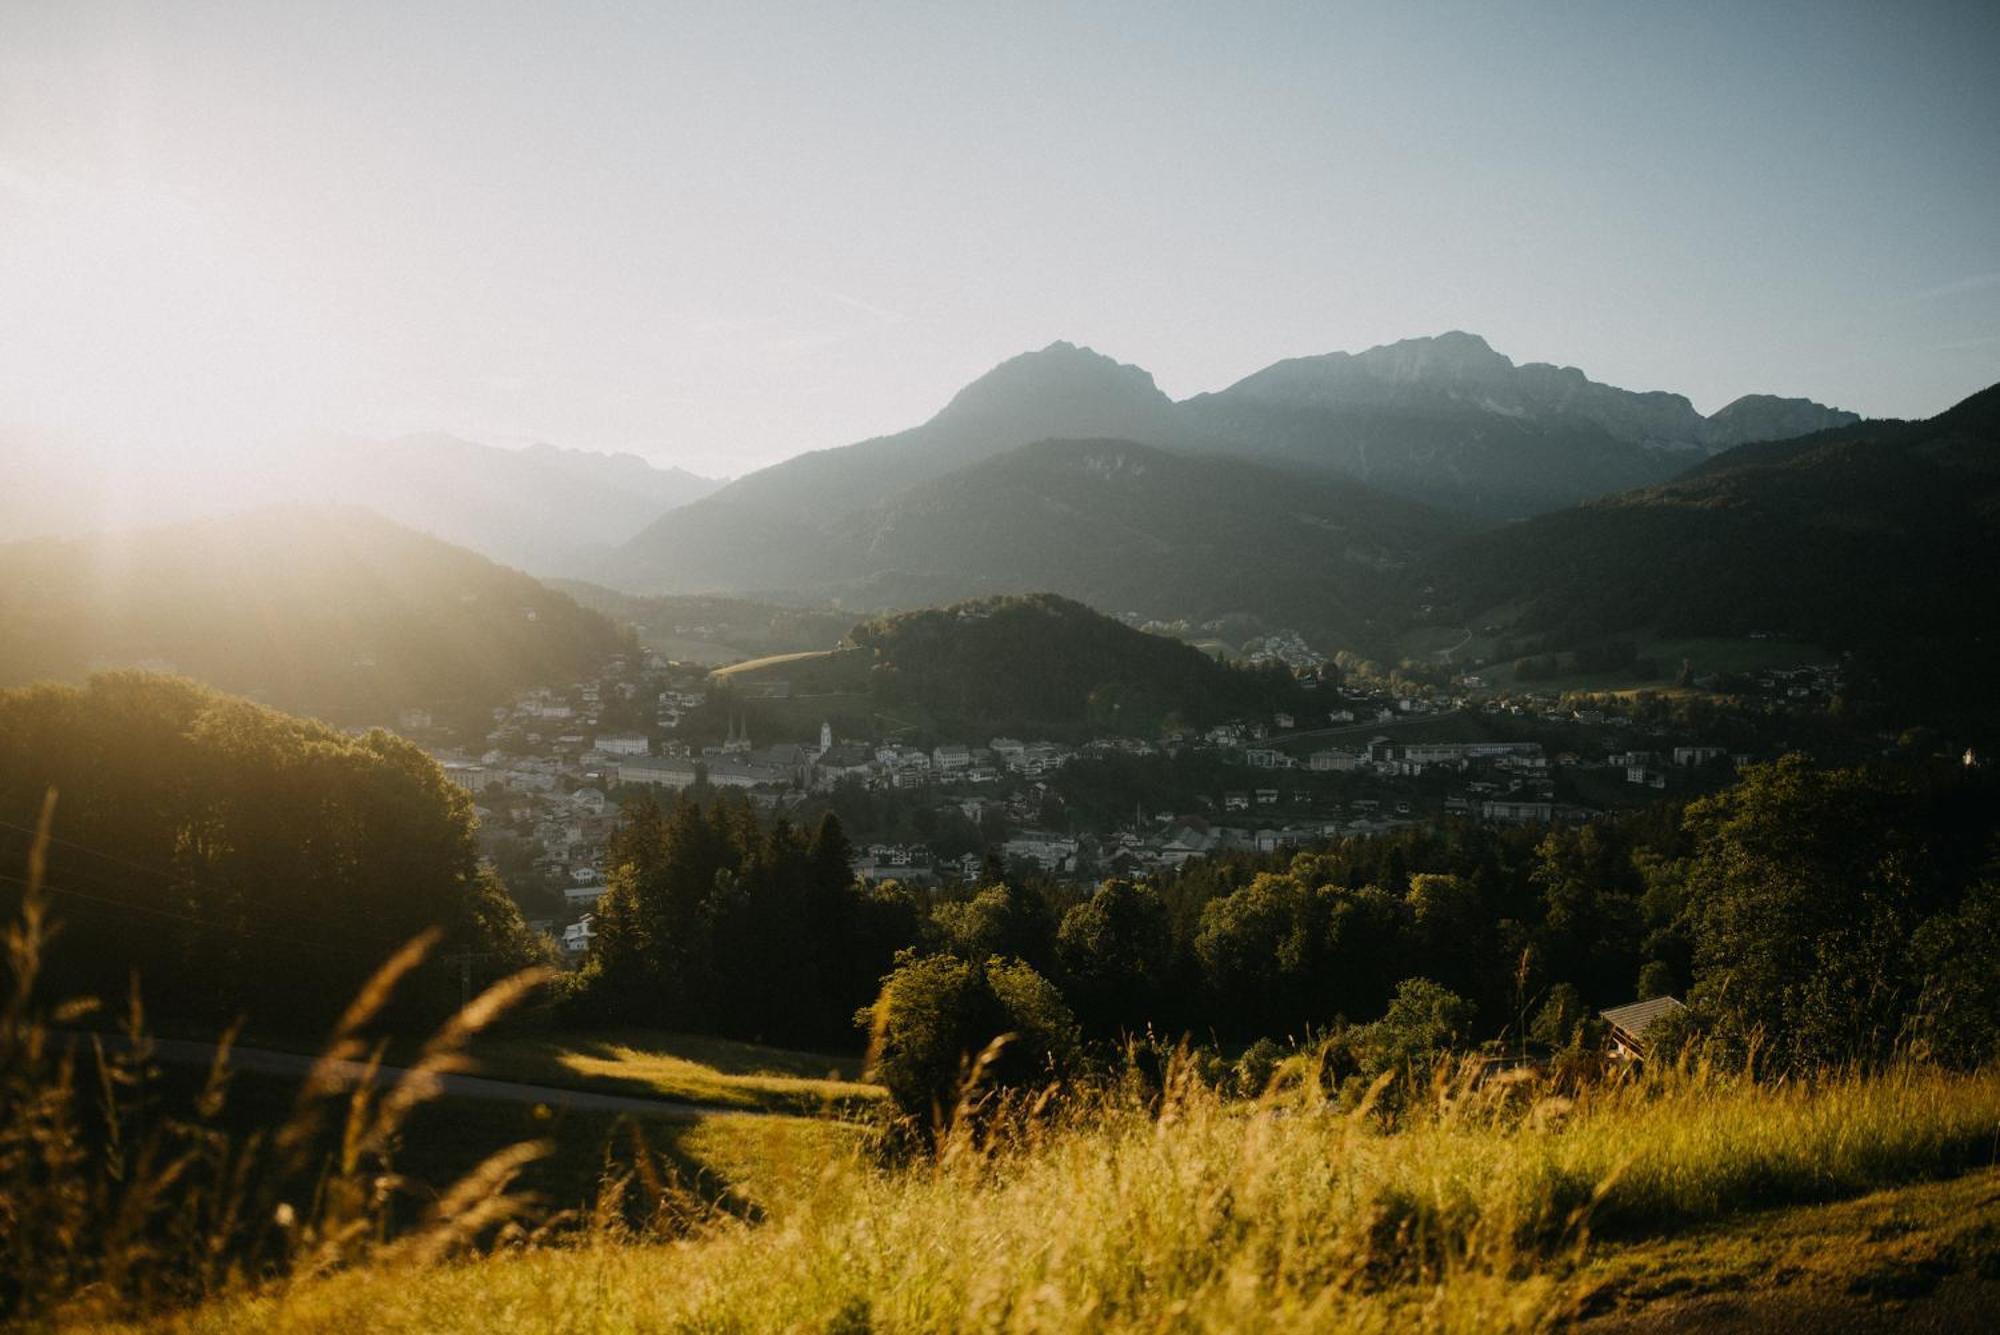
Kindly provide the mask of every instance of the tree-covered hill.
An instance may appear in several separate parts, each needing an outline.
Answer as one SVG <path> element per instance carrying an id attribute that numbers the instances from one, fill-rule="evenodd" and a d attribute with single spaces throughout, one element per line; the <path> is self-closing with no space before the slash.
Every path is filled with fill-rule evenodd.
<path id="1" fill-rule="evenodd" d="M 1182 642 L 1138 631 L 1055 594 L 979 598 L 942 608 L 893 615 L 860 624 L 850 634 L 855 645 L 875 652 L 870 687 L 885 704 L 914 706 L 929 713 L 943 735 L 982 741 L 995 733 L 1063 739 L 1099 734 L 1146 735 L 1169 723 L 1196 725 L 1227 718 L 1265 716 L 1275 709 L 1296 708 L 1301 694 L 1287 673 L 1230 668 Z"/>
<path id="2" fill-rule="evenodd" d="M 1942 691 L 1976 706 L 1990 687 L 1989 668 L 2000 656 L 1990 612 L 1994 589 L 2000 588 L 2000 385 L 1924 422 L 1866 422 L 1793 440 L 1746 445 L 1724 453 L 1672 483 L 1630 492 L 1472 538 L 1438 557 L 1428 571 L 1440 601 L 1468 619 L 1508 603 L 1525 607 L 1519 623 L 1557 643 L 1580 643 L 1603 634 L 1647 626 L 1677 636 L 1767 633 L 1860 652 L 1915 695 Z"/>
<path id="3" fill-rule="evenodd" d="M 52 678 L 75 680 L 97 669 L 141 666 L 176 672 L 282 707 L 340 722 L 381 721 L 403 706 L 481 709 L 516 687 L 569 679 L 622 646 L 623 638 L 607 619 L 516 571 L 361 511 L 276 508 L 226 518 L 73 540 L 41 540 L 0 546 L 0 685 Z"/>

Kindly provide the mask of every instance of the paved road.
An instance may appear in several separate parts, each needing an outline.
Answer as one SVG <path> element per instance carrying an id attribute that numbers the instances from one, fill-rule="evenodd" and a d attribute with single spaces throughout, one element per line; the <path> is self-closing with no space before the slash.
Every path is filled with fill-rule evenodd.
<path id="1" fill-rule="evenodd" d="M 539 1103 L 567 1109 L 637 1113 L 662 1120 L 691 1122 L 716 1114 L 763 1116 L 765 1111 L 554 1087 L 461 1074 L 434 1076 L 441 1093 L 457 1097 L 528 1105 Z M 230 1049 L 229 1068 L 269 1074 L 305 1076 L 316 1059 L 297 1053 L 238 1047 Z M 153 1041 L 156 1060 L 179 1065 L 206 1065 L 214 1061 L 215 1045 L 188 1040 L 158 1039 Z M 340 1062 L 334 1069 L 345 1083 L 357 1083 L 370 1074 L 364 1062 Z M 392 1084 L 409 1073 L 407 1068 L 383 1066 L 373 1072 L 377 1084 Z M 108 1048 L 123 1041 L 120 1037 L 100 1035 Z"/>

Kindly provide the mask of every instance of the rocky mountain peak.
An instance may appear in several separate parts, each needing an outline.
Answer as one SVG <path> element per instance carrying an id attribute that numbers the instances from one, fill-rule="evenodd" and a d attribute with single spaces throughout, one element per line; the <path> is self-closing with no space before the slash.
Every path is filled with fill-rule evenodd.
<path id="1" fill-rule="evenodd" d="M 1158 389 L 1150 373 L 1137 366 L 1121 363 L 1089 348 L 1058 340 L 1039 350 L 1014 356 L 959 390 L 939 415 L 940 419 L 952 416 L 1014 413 L 1040 405 L 1059 403 L 1086 410 L 1096 408 L 1171 407 L 1171 401 Z"/>

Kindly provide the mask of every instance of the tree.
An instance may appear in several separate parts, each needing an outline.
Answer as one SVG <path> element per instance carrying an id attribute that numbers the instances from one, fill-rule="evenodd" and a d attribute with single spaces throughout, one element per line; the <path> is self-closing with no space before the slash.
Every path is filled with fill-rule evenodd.
<path id="1" fill-rule="evenodd" d="M 1012 879 L 982 889 L 969 900 L 942 904 L 933 911 L 933 919 L 948 948 L 960 957 L 975 960 L 997 955 L 1018 957 L 1045 969 L 1053 963 L 1057 921 L 1046 899 L 1029 888 Z"/>
<path id="2" fill-rule="evenodd" d="M 1589 998 L 1620 1001 L 1637 964 L 1636 947 L 1640 934 L 1641 908 L 1631 859 L 1617 843 L 1591 824 L 1579 828 L 1552 830 L 1538 846 L 1532 879 L 1541 891 L 1543 957 L 1551 976 L 1575 982 Z"/>
<path id="3" fill-rule="evenodd" d="M 849 845 L 839 821 L 828 813 L 808 836 L 781 818 L 764 829 L 748 802 L 723 797 L 704 804 L 684 794 L 668 809 L 643 798 L 631 804 L 613 846 L 607 893 L 598 901 L 595 945 L 571 1000 L 576 1019 L 672 1025 L 760 1041 L 839 1044 L 853 1035 L 846 1019 L 875 992 L 897 951 L 915 942 L 921 921 L 914 898 L 896 887 L 868 888 L 854 880 Z"/>
<path id="4" fill-rule="evenodd" d="M 1476 888 L 1463 877 L 1447 873 L 1419 873 L 1410 877 L 1406 900 L 1411 909 L 1416 947 L 1428 972 L 1463 991 L 1481 991 L 1483 966 L 1493 962 L 1491 934 L 1485 930 L 1486 916 Z"/>
<path id="5" fill-rule="evenodd" d="M 1641 967 L 1636 981 L 1635 992 L 1638 1000 L 1648 1000 L 1671 995 L 1677 990 L 1675 977 L 1672 967 L 1663 961 L 1654 958 Z"/>
<path id="6" fill-rule="evenodd" d="M 1576 988 L 1568 983 L 1560 983 L 1551 988 L 1530 1026 L 1530 1037 L 1545 1048 L 1558 1050 L 1569 1045 L 1588 1013 Z"/>
<path id="7" fill-rule="evenodd" d="M 1408 1071 L 1422 1076 L 1438 1059 L 1465 1041 L 1472 1030 L 1472 1003 L 1428 977 L 1407 977 L 1396 984 L 1396 994 L 1381 1019 L 1360 1029 L 1353 1046 L 1364 1075 L 1379 1075 L 1384 1071 Z"/>
<path id="8" fill-rule="evenodd" d="M 1102 1034 L 1123 1026 L 1135 1029 L 1154 1019 L 1173 967 L 1173 940 L 1167 908 L 1152 888 L 1119 879 L 1102 883 L 1089 899 L 1071 908 L 1061 921 L 1055 945 L 1064 983 L 1086 1025 Z"/>
<path id="9" fill-rule="evenodd" d="M 1371 1076 L 1393 1070 L 1423 1074 L 1443 1054 L 1461 1045 L 1469 1035 L 1474 1010 L 1469 1002 L 1433 980 L 1419 977 L 1402 980 L 1383 1017 L 1362 1029 L 1354 1046 L 1364 1074 Z"/>
<path id="10" fill-rule="evenodd" d="M 1381 1005 L 1412 954 L 1412 909 L 1407 900 L 1367 885 L 1354 890 L 1335 884 L 1307 884 L 1325 871 L 1303 857 L 1286 873 L 1259 872 L 1247 885 L 1204 904 L 1192 945 L 1218 1027 L 1238 1036 L 1302 1035 L 1308 1030 Z"/>
<path id="11" fill-rule="evenodd" d="M 1055 988 L 1023 962 L 1000 960 L 969 961 L 944 953 L 922 956 L 906 950 L 885 980 L 875 1004 L 856 1015 L 856 1022 L 871 1031 L 869 1070 L 885 1087 L 902 1115 L 929 1132 L 941 1127 L 967 1091 L 981 1057 L 996 1040 L 1005 1040 L 978 1076 L 985 1089 L 1017 1088 L 1065 1075 L 1076 1055 L 1076 1025 Z"/>
<path id="12" fill-rule="evenodd" d="M 2000 926 L 2000 881 L 1988 876 L 1977 883 L 1954 912 L 1937 915 L 1919 928 L 1911 944 L 1920 989 L 1915 1008 L 1913 1035 L 1928 1054 L 1946 1063 L 1968 1067 L 2000 1058 Z"/>
<path id="13" fill-rule="evenodd" d="M 1750 767 L 1736 786 L 1689 806 L 1685 820 L 1698 849 L 1687 870 L 1687 915 L 1694 944 L 1695 981 L 1690 998 L 1716 1038 L 1743 1048 L 1757 1039 L 1781 1068 L 1804 1069 L 1884 1055 L 1902 1034 L 1916 988 L 1906 951 L 1917 924 L 1939 906 L 1913 792 L 1905 783 L 1856 769 L 1821 770 L 1794 753 L 1775 763 Z"/>

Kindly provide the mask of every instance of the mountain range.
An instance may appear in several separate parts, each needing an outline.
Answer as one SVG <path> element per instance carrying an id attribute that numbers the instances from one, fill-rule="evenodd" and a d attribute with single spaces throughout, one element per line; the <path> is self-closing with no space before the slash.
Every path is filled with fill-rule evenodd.
<path id="1" fill-rule="evenodd" d="M 832 526 L 820 588 L 862 605 L 909 607 L 1010 590 L 1053 590 L 1109 611 L 1202 622 L 1248 611 L 1273 625 L 1292 624 L 1368 642 L 1397 611 L 1398 575 L 1422 554 L 1474 528 L 1462 520 L 1337 477 L 1302 476 L 1259 463 L 1165 450 L 1122 440 L 1049 441 L 1020 447 L 907 489 Z"/>
<path id="2" fill-rule="evenodd" d="M 1175 403 L 1144 370 L 1063 341 L 1008 360 L 960 391 L 931 420 L 898 434 L 796 456 L 662 515 L 593 571 L 598 582 L 638 592 L 727 592 L 864 606 L 910 606 L 1008 589 L 1045 588 L 1119 610 L 1205 616 L 1240 610 L 1358 638 L 1379 612 L 1381 575 L 1482 523 L 1518 518 L 1674 476 L 1719 450 L 1765 435 L 1853 423 L 1855 415 L 1804 401 L 1751 395 L 1706 418 L 1679 394 L 1617 390 L 1570 368 L 1515 364 L 1472 334 L 1452 333 L 1369 350 L 1280 362 L 1222 391 Z"/>
<path id="3" fill-rule="evenodd" d="M 1475 335 L 1454 332 L 1368 350 L 1281 361 L 1217 393 L 1198 396 L 1181 405 L 1202 448 L 1348 475 L 1395 494 L 1491 520 L 1519 519 L 1604 494 L 1670 478 L 1712 452 L 1743 443 L 1852 423 L 1858 416 L 1806 401 L 1749 395 L 1704 418 L 1683 395 L 1658 391 L 1634 392 L 1591 381 L 1576 367 L 1514 363 Z"/>

